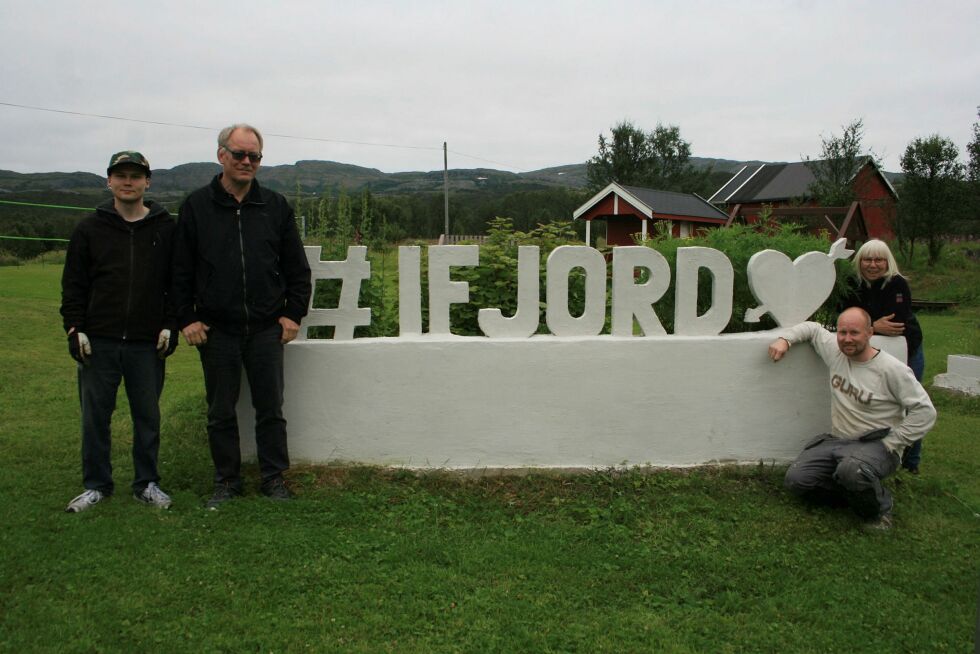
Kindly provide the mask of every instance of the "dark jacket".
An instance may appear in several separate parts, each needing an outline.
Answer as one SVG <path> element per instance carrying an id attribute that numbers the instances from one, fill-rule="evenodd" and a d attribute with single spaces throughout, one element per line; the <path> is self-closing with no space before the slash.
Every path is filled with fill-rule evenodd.
<path id="1" fill-rule="evenodd" d="M 75 229 L 69 242 L 62 279 L 62 300 L 61 311 L 66 332 L 73 328 L 88 335 L 136 341 L 156 341 L 162 328 L 176 329 L 176 318 L 168 301 L 170 270 L 175 223 L 169 212 L 151 200 L 144 203 L 151 211 L 140 221 L 126 222 L 115 209 L 113 200 L 109 200 L 80 222 Z"/>
<path id="2" fill-rule="evenodd" d="M 908 354 L 913 354 L 922 345 L 922 333 L 921 328 L 911 308 L 912 296 L 907 281 L 897 273 L 886 283 L 884 278 L 876 280 L 870 284 L 853 277 L 848 280 L 849 293 L 844 296 L 841 303 L 840 310 L 852 307 L 860 307 L 867 311 L 873 321 L 890 314 L 894 314 L 893 321 L 903 323 L 905 327 L 904 335 L 906 339 Z"/>
<path id="3" fill-rule="evenodd" d="M 259 330 L 275 324 L 282 315 L 299 323 L 307 313 L 312 290 L 310 269 L 291 208 L 281 194 L 262 188 L 255 179 L 241 204 L 222 187 L 219 174 L 206 186 L 190 194 L 180 208 L 174 255 L 173 292 L 180 329 L 196 321 L 236 333 Z"/>

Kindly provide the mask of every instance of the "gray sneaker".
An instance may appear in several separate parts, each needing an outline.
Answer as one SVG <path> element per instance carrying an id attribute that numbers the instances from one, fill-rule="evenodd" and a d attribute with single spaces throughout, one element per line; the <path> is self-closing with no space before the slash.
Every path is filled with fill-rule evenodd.
<path id="1" fill-rule="evenodd" d="M 224 484 L 217 484 L 213 494 L 206 504 L 206 508 L 209 510 L 217 510 L 221 504 L 233 499 L 239 495 L 231 486 Z"/>
<path id="2" fill-rule="evenodd" d="M 172 503 L 171 498 L 154 482 L 150 482 L 144 490 L 140 493 L 134 493 L 134 498 L 142 503 L 162 509 L 169 509 Z"/>
<path id="3" fill-rule="evenodd" d="M 884 513 L 873 519 L 866 521 L 863 526 L 866 531 L 873 532 L 888 532 L 892 527 L 892 518 L 890 513 Z"/>
<path id="4" fill-rule="evenodd" d="M 64 511 L 71 513 L 78 513 L 90 508 L 102 500 L 105 496 L 101 491 L 89 489 L 72 499 Z"/>

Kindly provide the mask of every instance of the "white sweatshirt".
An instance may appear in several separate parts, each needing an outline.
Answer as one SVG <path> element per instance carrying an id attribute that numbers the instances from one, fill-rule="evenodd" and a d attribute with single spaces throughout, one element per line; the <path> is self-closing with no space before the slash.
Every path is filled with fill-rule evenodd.
<path id="1" fill-rule="evenodd" d="M 839 350 L 835 335 L 814 322 L 805 322 L 780 331 L 780 335 L 792 344 L 809 341 L 829 368 L 831 392 L 831 421 L 833 435 L 854 440 L 867 431 L 887 426 L 891 428 L 891 433 L 882 441 L 890 451 L 901 455 L 905 448 L 923 437 L 935 423 L 936 412 L 926 392 L 906 365 L 883 350 L 867 362 L 853 362 Z"/>

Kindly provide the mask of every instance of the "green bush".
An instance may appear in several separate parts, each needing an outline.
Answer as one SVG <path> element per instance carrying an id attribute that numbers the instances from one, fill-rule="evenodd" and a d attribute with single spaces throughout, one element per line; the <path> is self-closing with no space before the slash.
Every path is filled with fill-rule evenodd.
<path id="1" fill-rule="evenodd" d="M 0 266 L 16 266 L 21 265 L 21 261 L 19 257 L 15 254 L 9 251 L 5 250 L 0 250 Z"/>
<path id="2" fill-rule="evenodd" d="M 63 249 L 56 250 L 50 250 L 39 255 L 32 260 L 32 263 L 38 263 L 48 265 L 58 264 L 63 265 L 65 262 L 67 250 Z"/>
<path id="3" fill-rule="evenodd" d="M 371 262 L 371 276 L 361 288 L 360 306 L 371 307 L 371 325 L 355 328 L 355 337 L 374 337 L 397 336 L 399 331 L 398 317 L 397 264 L 397 253 L 393 257 L 388 246 L 382 244 L 369 258 Z"/>

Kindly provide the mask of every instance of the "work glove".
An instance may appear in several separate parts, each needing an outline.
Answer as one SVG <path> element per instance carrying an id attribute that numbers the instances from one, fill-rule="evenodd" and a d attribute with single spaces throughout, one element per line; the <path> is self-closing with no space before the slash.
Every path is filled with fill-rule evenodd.
<path id="1" fill-rule="evenodd" d="M 172 336 L 170 329 L 164 329 L 160 331 L 156 348 L 160 359 L 165 359 L 173 353 L 178 345 L 179 339 Z"/>
<path id="2" fill-rule="evenodd" d="M 71 357 L 81 364 L 87 364 L 92 352 L 90 342 L 86 334 L 78 331 L 73 331 L 68 336 L 68 347 Z"/>

